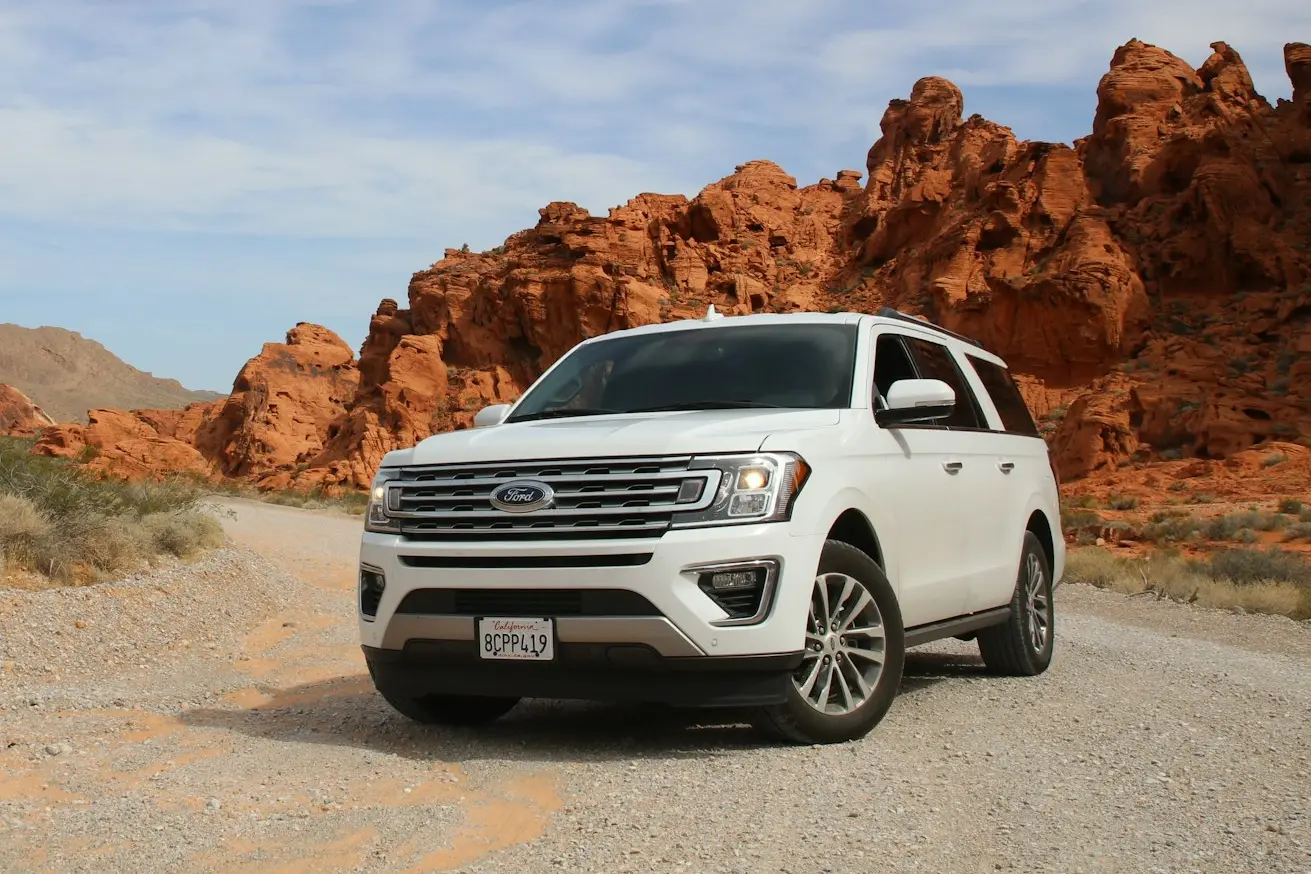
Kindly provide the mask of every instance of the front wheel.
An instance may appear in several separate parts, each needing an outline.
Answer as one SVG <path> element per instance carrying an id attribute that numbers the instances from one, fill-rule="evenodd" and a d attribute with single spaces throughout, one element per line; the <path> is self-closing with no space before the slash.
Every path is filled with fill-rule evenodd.
<path id="1" fill-rule="evenodd" d="M 1013 676 L 1032 676 L 1045 672 L 1053 656 L 1055 618 L 1052 577 L 1046 553 L 1038 539 L 1032 532 L 1026 532 L 1016 584 L 1010 604 L 1010 617 L 1006 623 L 980 630 L 978 634 L 979 649 L 986 667 L 994 673 Z"/>
<path id="2" fill-rule="evenodd" d="M 897 599 L 881 568 L 865 553 L 845 543 L 830 540 L 825 543 L 813 587 L 805 634 L 806 648 L 802 663 L 789 682 L 786 702 L 760 709 L 755 723 L 770 734 L 798 743 L 839 743 L 863 737 L 879 723 L 889 709 L 900 684 L 904 660 L 904 631 Z"/>

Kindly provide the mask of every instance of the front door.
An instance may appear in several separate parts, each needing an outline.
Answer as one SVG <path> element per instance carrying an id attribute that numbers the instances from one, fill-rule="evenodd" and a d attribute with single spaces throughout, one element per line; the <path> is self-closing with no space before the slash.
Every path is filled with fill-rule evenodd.
<path id="1" fill-rule="evenodd" d="M 969 450 L 946 424 L 936 423 L 875 427 L 874 442 L 879 443 L 879 469 L 875 472 L 874 499 L 886 502 L 895 521 L 895 581 L 906 627 L 910 627 L 957 616 L 964 611 L 972 575 L 970 527 L 966 512 L 978 473 L 977 466 L 961 449 Z M 911 350 L 918 338 L 894 329 L 882 328 L 875 339 L 874 407 L 879 409 L 889 388 L 896 380 L 931 376 L 920 371 Z"/>

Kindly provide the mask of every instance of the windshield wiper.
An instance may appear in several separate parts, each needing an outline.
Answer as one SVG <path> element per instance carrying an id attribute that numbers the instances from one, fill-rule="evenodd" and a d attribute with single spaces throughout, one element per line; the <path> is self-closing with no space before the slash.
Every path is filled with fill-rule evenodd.
<path id="1" fill-rule="evenodd" d="M 706 400 L 634 409 L 630 411 L 636 413 L 689 410 L 742 409 L 787 409 L 779 405 L 749 401 L 715 400 Z"/>
<path id="2" fill-rule="evenodd" d="M 600 415 L 619 414 L 627 411 L 602 408 L 557 408 L 513 417 L 507 422 L 520 422 L 554 418 Z"/>

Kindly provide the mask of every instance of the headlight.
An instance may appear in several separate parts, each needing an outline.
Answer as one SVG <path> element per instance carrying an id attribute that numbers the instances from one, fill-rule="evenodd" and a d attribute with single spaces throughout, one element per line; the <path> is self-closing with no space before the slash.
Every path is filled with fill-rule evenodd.
<path id="1" fill-rule="evenodd" d="M 713 470 L 719 472 L 717 493 L 710 505 L 703 510 L 675 514 L 674 527 L 690 527 L 782 521 L 789 519 L 795 499 L 809 477 L 810 467 L 800 456 L 792 453 L 762 453 L 747 455 L 704 456 L 693 460 L 689 470 Z"/>
<path id="2" fill-rule="evenodd" d="M 371 483 L 369 501 L 365 516 L 365 530 L 378 533 L 398 533 L 399 525 L 387 516 L 387 483 L 398 478 L 398 471 L 394 468 L 380 468 Z"/>

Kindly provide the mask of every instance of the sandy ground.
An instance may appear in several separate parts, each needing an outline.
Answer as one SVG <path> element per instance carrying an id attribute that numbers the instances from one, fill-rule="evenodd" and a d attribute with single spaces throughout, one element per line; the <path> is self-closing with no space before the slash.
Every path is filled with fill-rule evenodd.
<path id="1" fill-rule="evenodd" d="M 202 560 L 95 587 L 40 592 L 0 591 L 0 871 L 772 872 L 963 871 L 1311 872 L 1311 629 L 1285 619 L 1231 614 L 1073 586 L 1060 589 L 1057 656 L 1049 673 L 1028 681 L 988 677 L 972 645 L 951 640 L 912 652 L 901 695 L 883 724 L 861 743 L 819 748 L 769 745 L 729 715 L 714 717 L 649 708 L 527 701 L 489 730 L 438 730 L 415 725 L 389 710 L 368 683 L 355 638 L 352 587 L 359 519 L 232 500 L 231 546 Z"/>

